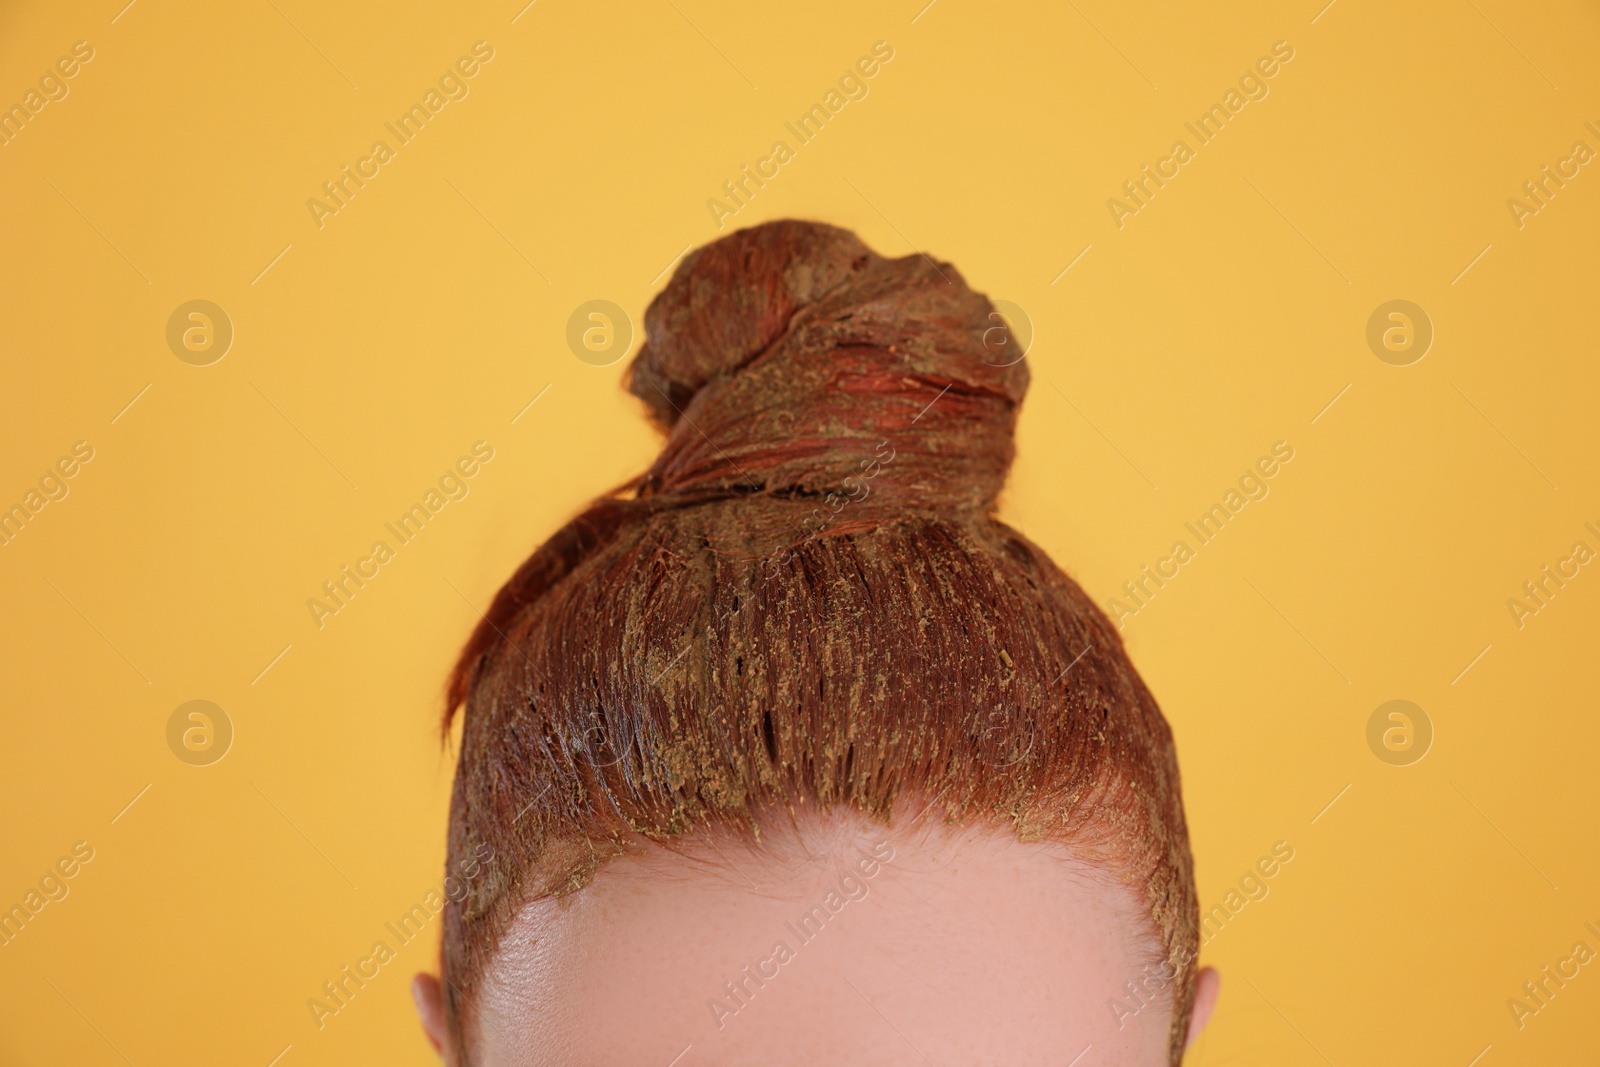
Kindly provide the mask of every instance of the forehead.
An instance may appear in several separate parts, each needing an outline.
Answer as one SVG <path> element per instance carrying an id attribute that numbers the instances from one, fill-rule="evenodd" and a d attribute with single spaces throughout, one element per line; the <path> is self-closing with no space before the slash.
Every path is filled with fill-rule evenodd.
<path id="1" fill-rule="evenodd" d="M 480 990 L 479 1058 L 484 1067 L 646 1064 L 661 1067 L 733 1065 L 1064 1065 L 1092 1045 L 1096 1067 L 1165 1064 L 1170 1008 L 1154 957 L 1157 937 L 1136 893 L 1051 846 L 1024 844 L 1005 832 L 936 830 L 904 833 L 845 819 L 798 840 L 771 841 L 756 849 L 728 840 L 626 856 L 604 866 L 589 886 L 563 901 L 535 901 L 518 916 Z"/>

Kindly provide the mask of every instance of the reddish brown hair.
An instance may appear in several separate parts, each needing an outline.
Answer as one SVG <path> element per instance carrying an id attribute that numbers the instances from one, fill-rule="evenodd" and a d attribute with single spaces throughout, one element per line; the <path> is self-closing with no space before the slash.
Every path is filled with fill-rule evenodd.
<path id="1" fill-rule="evenodd" d="M 669 842 L 711 823 L 753 835 L 766 815 L 845 804 L 887 820 L 899 796 L 936 797 L 930 818 L 1004 822 L 1025 839 L 1061 840 L 1141 892 L 1175 976 L 1172 1057 L 1178 1062 L 1195 980 L 1196 900 L 1174 748 L 1167 723 L 1123 651 L 1116 629 L 1044 552 L 991 515 L 1013 454 L 1012 429 L 1030 376 L 1026 364 L 998 358 L 983 338 L 1000 320 L 951 266 L 920 256 L 884 260 L 842 229 L 786 220 L 738 232 L 690 254 L 646 313 L 646 341 L 631 366 L 630 386 L 669 434 L 662 454 L 644 476 L 591 506 L 537 550 L 501 590 L 464 649 L 449 684 L 446 723 L 466 709 L 450 819 L 449 862 L 490 845 L 493 860 L 462 902 L 448 906 L 441 959 L 453 1035 L 466 1056 L 471 1003 L 507 926 L 527 900 L 575 890 L 638 835 Z"/>

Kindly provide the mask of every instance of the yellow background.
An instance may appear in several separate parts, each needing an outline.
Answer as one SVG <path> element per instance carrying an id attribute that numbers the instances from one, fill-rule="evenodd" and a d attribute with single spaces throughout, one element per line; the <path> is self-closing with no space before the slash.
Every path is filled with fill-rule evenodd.
<path id="1" fill-rule="evenodd" d="M 80 38 L 96 55 L 0 155 L 4 209 L 0 504 L 10 506 L 78 439 L 96 456 L 0 555 L 0 633 L 6 650 L 0 905 L 9 908 L 79 839 L 97 855 L 0 955 L 0 1063 L 304 1065 L 429 1062 L 407 987 L 435 947 L 415 942 L 319 1032 L 305 1002 L 441 879 L 449 764 L 434 735 L 441 679 L 477 612 L 530 549 L 591 498 L 647 465 L 658 446 L 620 372 L 579 361 L 564 342 L 568 314 L 587 299 L 612 299 L 638 321 L 680 251 L 719 235 L 705 203 L 881 39 L 895 58 L 732 222 L 808 217 L 852 228 L 883 254 L 928 250 L 1033 321 L 1033 378 L 1004 512 L 1103 602 L 1156 558 L 1276 440 L 1291 442 L 1295 460 L 1125 628 L 1129 647 L 1178 734 L 1203 902 L 1213 904 L 1279 839 L 1296 856 L 1203 953 L 1225 975 L 1221 1008 L 1190 1064 L 1559 1064 L 1593 1053 L 1600 1031 L 1600 964 L 1590 964 L 1519 1031 L 1505 1002 L 1600 923 L 1595 710 L 1600 567 L 1590 564 L 1519 630 L 1505 602 L 1600 523 L 1595 348 L 1600 175 L 1593 163 L 1519 229 L 1505 202 L 1600 123 L 1600 14 L 1578 1 L 1288 4 L 811 4 L 789 10 L 708 0 L 368 5 L 112 1 L 5 6 L 0 16 L 0 103 L 16 101 Z M 304 604 L 480 438 L 497 450 L 470 488 L 319 631 Z M 496 50 L 469 89 L 320 230 L 305 205 L 479 39 Z M 1121 230 L 1105 204 L 1280 39 L 1296 50 L 1269 87 Z M 1399 297 L 1424 307 L 1437 333 L 1427 357 L 1406 368 L 1380 363 L 1364 341 L 1372 309 Z M 223 306 L 237 333 L 227 357 L 205 368 L 179 362 L 164 340 L 172 309 L 199 297 Z M 220 704 L 237 733 L 220 763 L 188 767 L 166 747 L 168 715 L 192 698 Z M 1386 766 L 1365 742 L 1371 711 L 1397 697 L 1425 708 L 1436 737 L 1421 763 Z"/>

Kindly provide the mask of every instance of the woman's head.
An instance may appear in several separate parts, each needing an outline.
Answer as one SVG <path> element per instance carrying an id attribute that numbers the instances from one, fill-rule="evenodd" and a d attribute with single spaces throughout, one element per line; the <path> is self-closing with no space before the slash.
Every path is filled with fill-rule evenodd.
<path id="1" fill-rule="evenodd" d="M 663 454 L 639 480 L 596 503 L 542 546 L 506 584 L 465 648 L 449 687 L 449 716 L 465 714 L 450 823 L 450 858 L 488 857 L 446 913 L 438 1028 L 460 1062 L 610 1063 L 693 1047 L 682 1063 L 764 1062 L 888 1063 L 926 1054 L 936 1062 L 1064 1062 L 1096 1039 L 1134 1065 L 1181 1051 L 1195 993 L 1196 901 L 1171 733 L 1107 620 L 1038 547 L 991 516 L 1010 461 L 1028 367 L 991 354 L 992 306 L 950 267 L 920 256 L 883 260 L 845 230 L 782 221 L 735 233 L 690 255 L 651 306 L 629 383 L 669 434 Z M 944 1058 L 905 1031 L 897 1048 L 862 1048 L 849 1019 L 893 1033 L 915 1018 L 929 1044 L 961 1046 Z M 833 920 L 827 945 L 784 932 L 815 903 Z M 986 1009 L 957 1027 L 961 1003 Z"/>

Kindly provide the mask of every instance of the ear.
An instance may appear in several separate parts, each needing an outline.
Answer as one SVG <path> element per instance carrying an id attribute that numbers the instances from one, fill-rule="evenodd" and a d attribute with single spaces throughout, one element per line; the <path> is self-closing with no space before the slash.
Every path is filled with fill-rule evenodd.
<path id="1" fill-rule="evenodd" d="M 1220 991 L 1220 976 L 1216 969 L 1211 967 L 1203 967 L 1197 974 L 1195 992 L 1185 1043 L 1186 1049 L 1195 1042 L 1212 1016 Z"/>
<path id="2" fill-rule="evenodd" d="M 445 1015 L 441 984 L 437 976 L 419 972 L 413 979 L 412 994 L 425 1035 L 436 1053 L 442 1054 L 446 1037 Z"/>

